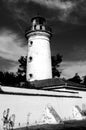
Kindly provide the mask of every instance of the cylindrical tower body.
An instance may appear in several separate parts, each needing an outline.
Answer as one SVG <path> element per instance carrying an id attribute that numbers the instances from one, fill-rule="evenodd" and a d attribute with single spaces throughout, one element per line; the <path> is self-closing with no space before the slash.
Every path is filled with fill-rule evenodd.
<path id="1" fill-rule="evenodd" d="M 26 36 L 28 40 L 28 47 L 27 64 L 27 81 L 30 81 L 39 80 L 52 78 L 52 74 L 51 59 L 50 42 L 51 32 L 50 27 L 49 29 L 46 25 L 45 19 L 41 17 L 34 17 L 32 20 L 32 25 L 26 32 Z"/>

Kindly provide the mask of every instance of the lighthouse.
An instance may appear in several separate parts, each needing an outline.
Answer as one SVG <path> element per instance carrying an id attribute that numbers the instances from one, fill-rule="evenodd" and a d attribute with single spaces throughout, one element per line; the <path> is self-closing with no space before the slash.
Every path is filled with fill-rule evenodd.
<path id="1" fill-rule="evenodd" d="M 26 75 L 27 81 L 31 81 L 40 80 L 48 79 L 52 78 L 52 74 L 51 57 L 50 42 L 51 34 L 51 30 L 46 24 L 46 20 L 42 17 L 38 17 L 40 16 L 36 17 L 35 17 L 31 19 L 31 27 L 28 27 L 30 28 L 26 30 L 26 34 L 25 35 L 28 41 L 28 46 L 27 63 L 27 73 Z"/>

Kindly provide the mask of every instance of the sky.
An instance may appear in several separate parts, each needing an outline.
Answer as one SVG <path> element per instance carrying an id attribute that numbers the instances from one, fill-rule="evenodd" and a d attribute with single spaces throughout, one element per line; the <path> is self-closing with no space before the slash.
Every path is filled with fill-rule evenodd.
<path id="1" fill-rule="evenodd" d="M 86 75 L 86 1 L 84 0 L 0 0 L 0 70 L 3 71 L 16 72 L 18 68 L 18 58 L 19 60 L 20 56 L 24 56 L 27 55 L 27 41 L 25 38 L 25 29 L 31 25 L 30 21 L 32 17 L 39 15 L 46 18 L 48 26 L 52 27 L 53 35 L 51 39 L 51 51 L 52 55 L 55 55 L 59 53 L 63 56 L 63 60 L 60 66 L 60 70 L 62 71 L 61 77 L 70 78 L 74 76 L 76 72 L 77 73 L 81 76 Z"/>

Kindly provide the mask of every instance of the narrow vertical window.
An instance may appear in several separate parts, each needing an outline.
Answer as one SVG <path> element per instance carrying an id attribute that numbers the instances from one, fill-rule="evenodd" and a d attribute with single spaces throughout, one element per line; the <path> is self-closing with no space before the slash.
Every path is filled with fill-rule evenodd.
<path id="1" fill-rule="evenodd" d="M 32 56 L 29 57 L 29 62 L 33 61 L 32 60 Z"/>
<path id="2" fill-rule="evenodd" d="M 32 78 L 34 76 L 31 74 L 29 74 L 29 77 Z"/>
<path id="3" fill-rule="evenodd" d="M 34 41 L 30 41 L 29 44 L 29 46 L 32 46 L 33 42 Z"/>

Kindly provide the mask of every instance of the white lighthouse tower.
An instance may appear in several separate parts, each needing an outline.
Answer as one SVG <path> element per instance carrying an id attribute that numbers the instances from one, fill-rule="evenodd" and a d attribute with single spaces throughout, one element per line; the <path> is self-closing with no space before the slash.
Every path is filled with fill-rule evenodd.
<path id="1" fill-rule="evenodd" d="M 26 36 L 28 40 L 28 47 L 27 64 L 27 81 L 31 81 L 38 80 L 48 79 L 52 78 L 52 74 L 51 59 L 50 41 L 51 34 L 51 30 L 50 28 L 46 26 L 46 20 L 42 17 L 35 17 L 33 18 L 32 18 L 31 22 L 31 26 L 26 32 Z"/>

